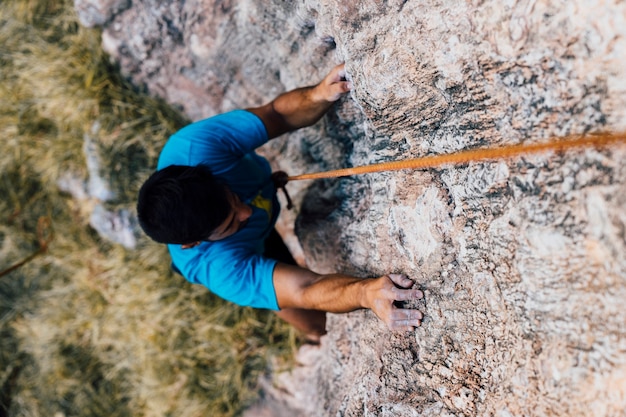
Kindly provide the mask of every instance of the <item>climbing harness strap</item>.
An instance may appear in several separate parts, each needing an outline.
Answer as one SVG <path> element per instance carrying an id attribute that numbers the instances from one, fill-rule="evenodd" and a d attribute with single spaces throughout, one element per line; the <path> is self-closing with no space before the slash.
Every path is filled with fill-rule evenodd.
<path id="1" fill-rule="evenodd" d="M 288 181 L 288 175 L 283 171 L 277 171 L 271 174 L 271 178 L 276 189 L 277 190 L 282 190 L 286 198 L 287 202 L 287 209 L 292 209 L 293 205 L 292 201 L 286 189 L 286 185 Z"/>

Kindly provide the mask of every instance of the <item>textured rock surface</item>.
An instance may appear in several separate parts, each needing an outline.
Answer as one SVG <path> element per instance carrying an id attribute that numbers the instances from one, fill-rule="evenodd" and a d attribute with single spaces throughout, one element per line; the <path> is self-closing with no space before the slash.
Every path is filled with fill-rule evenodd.
<path id="1" fill-rule="evenodd" d="M 391 334 L 367 311 L 331 317 L 320 360 L 309 366 L 309 378 L 296 377 L 285 384 L 297 399 L 307 394 L 303 415 L 362 416 L 539 415 L 622 416 L 626 407 L 626 321 L 622 313 L 626 292 L 626 148 L 619 146 L 412 172 L 386 173 L 336 180 L 289 184 L 298 205 L 297 230 L 309 267 L 321 272 L 336 270 L 368 276 L 399 270 L 413 277 L 427 296 L 419 305 L 427 315 L 422 327 L 413 334 Z M 356 88 L 318 125 L 277 140 L 263 150 L 278 168 L 294 173 L 450 152 L 469 148 L 545 140 L 552 136 L 603 130 L 626 131 L 626 3 L 617 1 L 473 1 L 469 2 L 339 1 L 270 2 L 236 1 L 140 1 L 107 19 L 102 43 L 134 81 L 179 106 L 194 120 L 233 108 L 257 105 L 288 89 L 318 81 L 334 64 L 344 60 Z M 287 235 L 295 214 L 286 212 L 282 227 Z M 293 400 L 291 407 L 302 407 L 303 401 Z"/>

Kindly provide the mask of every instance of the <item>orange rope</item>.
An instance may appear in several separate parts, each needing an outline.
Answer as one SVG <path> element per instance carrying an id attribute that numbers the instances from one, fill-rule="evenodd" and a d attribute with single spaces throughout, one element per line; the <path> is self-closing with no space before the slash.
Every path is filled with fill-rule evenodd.
<path id="1" fill-rule="evenodd" d="M 385 171 L 390 171 L 406 169 L 425 169 L 450 164 L 461 164 L 469 162 L 508 158 L 516 156 L 549 151 L 558 151 L 574 148 L 594 146 L 606 146 L 619 143 L 626 143 L 626 133 L 613 134 L 609 133 L 601 133 L 582 137 L 572 136 L 537 144 L 522 144 L 493 148 L 477 149 L 448 154 L 398 161 L 386 162 L 350 168 L 291 176 L 287 177 L 287 181 L 304 180 L 339 177 Z"/>

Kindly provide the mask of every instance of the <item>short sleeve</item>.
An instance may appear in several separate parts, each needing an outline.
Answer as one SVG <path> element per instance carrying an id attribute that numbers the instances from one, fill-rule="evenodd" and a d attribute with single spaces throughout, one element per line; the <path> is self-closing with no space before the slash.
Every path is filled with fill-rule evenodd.
<path id="1" fill-rule="evenodd" d="M 207 287 L 217 295 L 238 305 L 275 310 L 279 310 L 273 283 L 273 272 L 277 261 L 255 254 L 245 256 L 221 257 L 222 261 L 229 258 L 229 262 L 212 262 L 204 266 L 210 270 L 207 275 L 212 278 L 207 282 Z"/>
<path id="2" fill-rule="evenodd" d="M 179 267 L 184 276 L 191 282 L 206 286 L 210 291 L 221 297 L 238 305 L 275 310 L 279 310 L 273 283 L 273 273 L 277 261 L 255 253 L 243 247 L 226 247 L 221 244 L 219 250 L 211 249 L 196 252 L 196 256 L 183 262 Z M 183 250 L 177 245 L 170 245 L 170 251 L 175 259 L 182 261 L 181 256 L 190 255 L 192 250 Z"/>
<path id="3" fill-rule="evenodd" d="M 185 165 L 194 166 L 199 164 L 210 166 L 213 172 L 217 175 L 232 169 L 243 156 L 251 152 L 268 141 L 267 130 L 259 117 L 246 110 L 236 110 L 211 117 L 191 124 L 183 128 L 170 137 L 160 155 L 157 169 L 161 169 L 171 165 Z"/>

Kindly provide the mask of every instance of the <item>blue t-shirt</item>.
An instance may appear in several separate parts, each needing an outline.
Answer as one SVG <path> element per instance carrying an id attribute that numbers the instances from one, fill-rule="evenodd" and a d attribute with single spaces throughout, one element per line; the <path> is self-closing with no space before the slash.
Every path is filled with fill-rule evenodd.
<path id="1" fill-rule="evenodd" d="M 271 169 L 267 160 L 256 154 L 254 150 L 268 141 L 267 132 L 262 122 L 256 115 L 244 110 L 236 110 L 190 124 L 172 135 L 165 145 L 159 158 L 157 170 L 172 165 L 207 165 L 216 177 L 223 179 L 232 192 L 237 194 L 243 202 L 252 206 L 253 212 L 246 225 L 233 235 L 215 242 L 202 242 L 196 247 L 182 250 L 181 245 L 169 244 L 168 248 L 174 264 L 188 281 L 206 286 L 209 290 L 223 298 L 240 305 L 279 310 L 273 283 L 273 272 L 277 261 L 263 257 L 265 240 L 273 228 L 280 210 L 271 176 Z"/>

